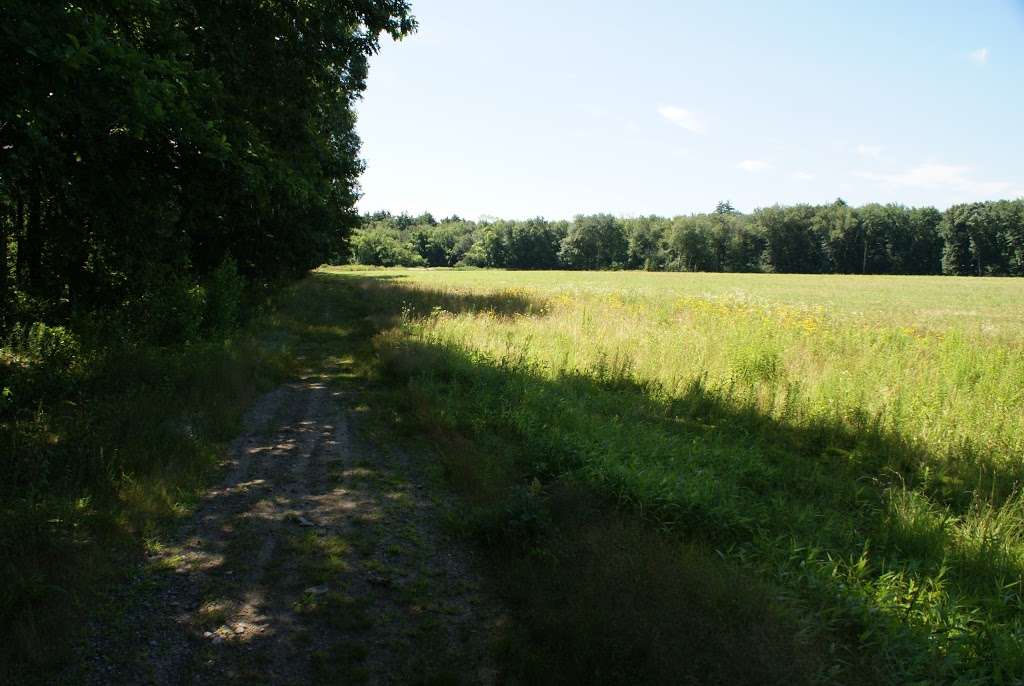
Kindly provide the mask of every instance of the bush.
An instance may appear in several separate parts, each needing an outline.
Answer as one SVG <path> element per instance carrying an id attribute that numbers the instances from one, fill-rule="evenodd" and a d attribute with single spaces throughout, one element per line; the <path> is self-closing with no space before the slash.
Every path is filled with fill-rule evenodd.
<path id="1" fill-rule="evenodd" d="M 351 243 L 353 260 L 360 264 L 386 266 L 422 266 L 426 264 L 425 260 L 409 246 L 401 242 L 396 232 L 380 227 L 372 226 L 367 228 L 356 231 L 353 235 Z"/>
<path id="2" fill-rule="evenodd" d="M 134 307 L 137 322 L 142 339 L 159 344 L 170 344 L 194 340 L 200 332 L 207 309 L 207 298 L 205 289 L 184 276 L 176 275 L 162 280 L 145 291 Z"/>
<path id="3" fill-rule="evenodd" d="M 466 519 L 467 531 L 481 542 L 490 545 L 510 546 L 527 549 L 550 528 L 551 521 L 545 500 L 540 490 L 540 485 L 536 480 L 532 486 L 518 485 L 509 489 L 505 498 L 473 509 Z"/>
<path id="4" fill-rule="evenodd" d="M 16 355 L 24 357 L 41 366 L 56 369 L 71 367 L 81 353 L 81 344 L 72 332 L 61 326 L 50 326 L 42 322 L 35 322 L 27 327 L 21 324 L 15 325 L 8 340 L 8 347 Z"/>
<path id="5" fill-rule="evenodd" d="M 83 348 L 78 338 L 63 326 L 51 326 L 41 322 L 35 322 L 30 325 L 17 324 L 13 328 L 0 351 L 0 417 L 14 414 L 31 407 L 47 396 L 64 397 L 75 390 L 83 368 Z"/>
<path id="6" fill-rule="evenodd" d="M 233 330 L 240 323 L 243 300 L 247 284 L 244 278 L 239 272 L 235 260 L 228 256 L 210 276 L 206 289 L 206 307 L 205 328 L 210 331 L 223 332 Z"/>

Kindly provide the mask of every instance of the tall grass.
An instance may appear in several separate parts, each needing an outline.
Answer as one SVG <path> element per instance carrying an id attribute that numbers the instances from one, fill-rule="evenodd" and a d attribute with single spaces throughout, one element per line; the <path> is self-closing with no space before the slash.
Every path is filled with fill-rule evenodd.
<path id="1" fill-rule="evenodd" d="M 301 368 L 348 377 L 380 376 L 365 401 L 393 404 L 392 425 L 441 452 L 441 464 L 467 504 L 452 526 L 497 550 L 503 586 L 525 629 L 509 638 L 509 660 L 524 682 L 805 683 L 1012 683 L 1024 673 L 1024 496 L 1021 492 L 1024 443 L 1024 291 L 1013 280 L 831 277 L 341 269 L 321 271 L 284 294 L 275 309 L 246 332 L 183 344 L 98 348 L 60 329 L 21 330 L 0 349 L 0 439 L 4 448 L 0 534 L 0 619 L 6 631 L 0 660 L 14 678 L 46 672 L 43 664 L 64 656 L 77 621 L 142 555 L 146 540 L 186 508 L 210 477 L 243 409 L 262 387 Z"/>
<path id="2" fill-rule="evenodd" d="M 876 655 L 875 677 L 890 682 L 1008 683 L 1024 673 L 1024 515 L 1019 487 L 1024 470 L 1024 349 L 1012 326 L 990 331 L 976 321 L 960 327 L 944 316 L 923 323 L 920 312 L 940 310 L 919 287 L 913 300 L 869 316 L 803 298 L 799 303 L 762 295 L 749 287 L 696 294 L 687 275 L 667 276 L 656 289 L 614 289 L 615 275 L 603 275 L 601 288 L 585 287 L 589 275 L 516 288 L 517 273 L 343 272 L 335 273 L 360 286 L 372 309 L 396 315 L 377 341 L 385 372 L 403 384 L 411 407 L 451 433 L 516 445 L 521 476 L 545 484 L 578 479 L 664 530 L 680 532 L 787 592 L 791 607 L 803 607 L 817 618 L 817 634 L 858 653 Z M 873 281 L 848 280 L 851 300 L 870 301 Z M 828 669 L 851 670 L 852 658 L 839 656 Z M 822 286 L 835 287 L 835 277 L 823 277 Z"/>
<path id="3" fill-rule="evenodd" d="M 830 423 L 854 432 L 875 431 L 929 454 L 923 467 L 930 467 L 933 482 L 957 481 L 956 487 L 981 485 L 980 479 L 1000 472 L 1011 478 L 998 480 L 1001 486 L 1021 475 L 1024 440 L 1024 415 L 1021 411 L 1024 385 L 1024 356 L 1017 347 L 990 345 L 957 332 L 924 332 L 902 327 L 850 327 L 819 311 L 725 299 L 680 298 L 665 302 L 630 301 L 613 292 L 602 298 L 555 297 L 537 316 L 503 317 L 492 312 L 452 313 L 440 311 L 414 324 L 415 337 L 434 345 L 463 347 L 491 360 L 522 358 L 547 380 L 575 374 L 605 379 L 612 374 L 655 387 L 667 397 L 676 397 L 696 382 L 729 403 L 798 428 Z"/>
<path id="4" fill-rule="evenodd" d="M 119 609 L 115 589 L 141 562 L 148 542 L 184 513 L 221 464 L 228 441 L 236 435 L 242 413 L 255 397 L 285 370 L 285 361 L 259 345 L 252 330 L 177 345 L 103 344 L 82 340 L 68 329 L 37 324 L 16 329 L 0 347 L 0 384 L 5 392 L 0 409 L 0 629 L 0 681 L 14 683 L 52 682 L 50 676 L 76 657 L 75 644 L 90 620 Z"/>

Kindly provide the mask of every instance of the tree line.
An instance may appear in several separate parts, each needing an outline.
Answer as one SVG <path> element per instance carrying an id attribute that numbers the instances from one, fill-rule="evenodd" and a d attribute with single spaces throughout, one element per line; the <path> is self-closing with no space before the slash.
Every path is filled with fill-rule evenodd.
<path id="1" fill-rule="evenodd" d="M 438 220 L 428 213 L 416 217 L 382 212 L 365 215 L 352 238 L 351 260 L 361 264 L 392 266 L 471 266 L 519 269 L 633 269 L 683 271 L 871 274 L 938 274 L 992 276 L 1024 276 L 1024 199 L 953 205 L 943 213 L 931 207 L 911 208 L 896 204 L 870 204 L 853 208 L 840 199 L 829 205 L 772 206 L 746 214 L 736 211 L 730 203 L 721 201 L 713 212 L 668 218 L 656 216 L 618 218 L 607 214 L 580 215 L 571 221 L 549 221 L 539 218 L 522 221 L 494 220 L 468 221 L 456 216 Z"/>
<path id="2" fill-rule="evenodd" d="M 353 104 L 365 87 L 368 57 L 376 51 L 380 34 L 400 38 L 416 28 L 405 0 L 338 0 L 334 2 L 166 0 L 88 0 L 72 3 L 49 0 L 4 0 L 0 5 L 0 268 L 0 328 L 15 318 L 65 320 L 77 312 L 117 309 L 131 303 L 150 303 L 137 310 L 150 313 L 158 304 L 180 302 L 226 263 L 252 284 L 292 278 L 346 250 L 346 236 L 359 220 L 354 208 L 360 171 Z"/>

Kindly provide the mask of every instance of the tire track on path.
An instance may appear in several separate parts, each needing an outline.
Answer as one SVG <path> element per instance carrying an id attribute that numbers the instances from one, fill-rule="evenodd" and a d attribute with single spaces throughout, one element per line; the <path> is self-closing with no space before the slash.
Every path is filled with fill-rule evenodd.
<path id="1" fill-rule="evenodd" d="M 98 627 L 88 646 L 86 683 L 179 684 L 269 683 L 274 684 L 341 683 L 391 684 L 435 678 L 451 683 L 499 683 L 490 653 L 505 613 L 486 590 L 471 553 L 444 534 L 441 521 L 447 496 L 430 477 L 425 464 L 393 446 L 374 444 L 359 429 L 358 391 L 333 389 L 322 377 L 312 376 L 284 385 L 261 397 L 244 417 L 242 434 L 231 444 L 222 481 L 205 495 L 188 521 L 150 559 L 139 590 L 120 627 Z"/>

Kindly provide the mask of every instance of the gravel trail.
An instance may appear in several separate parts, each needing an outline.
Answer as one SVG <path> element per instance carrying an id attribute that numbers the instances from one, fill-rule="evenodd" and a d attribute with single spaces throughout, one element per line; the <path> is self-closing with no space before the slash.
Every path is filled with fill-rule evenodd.
<path id="1" fill-rule="evenodd" d="M 503 683 L 490 655 L 505 617 L 498 603 L 489 595 L 471 551 L 445 534 L 441 523 L 446 495 L 420 462 L 394 446 L 376 444 L 362 435 L 358 392 L 334 389 L 323 379 L 313 376 L 282 386 L 261 397 L 245 416 L 243 433 L 232 443 L 221 484 L 207 493 L 190 518 L 167 544 L 154 551 L 125 600 L 127 607 L 118 628 L 96 626 L 82 662 L 86 671 L 72 680 L 79 684 L 282 684 Z"/>

